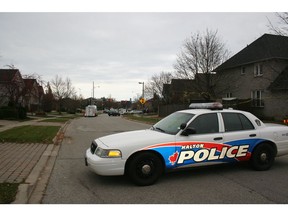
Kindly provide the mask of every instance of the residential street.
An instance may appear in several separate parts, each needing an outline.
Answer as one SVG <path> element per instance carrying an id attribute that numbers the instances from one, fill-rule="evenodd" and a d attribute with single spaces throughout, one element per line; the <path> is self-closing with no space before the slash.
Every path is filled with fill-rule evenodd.
<path id="1" fill-rule="evenodd" d="M 258 172 L 251 169 L 246 165 L 228 165 L 204 168 L 200 168 L 166 174 L 154 185 L 146 187 L 139 187 L 132 184 L 124 176 L 110 177 L 102 177 L 95 174 L 88 169 L 84 163 L 84 154 L 86 150 L 90 145 L 92 140 L 98 137 L 114 133 L 125 131 L 149 128 L 150 126 L 145 124 L 129 121 L 119 117 L 114 117 L 104 114 L 94 118 L 86 118 L 82 117 L 72 121 L 66 130 L 65 137 L 63 141 L 53 170 L 43 198 L 41 203 L 48 204 L 127 204 L 133 203 L 138 204 L 158 204 L 165 203 L 178 204 L 183 203 L 194 204 L 201 203 L 205 204 L 254 203 L 268 204 L 269 203 L 288 203 L 288 189 L 287 185 L 288 179 L 288 156 L 277 158 L 275 163 L 271 170 L 262 172 Z"/>

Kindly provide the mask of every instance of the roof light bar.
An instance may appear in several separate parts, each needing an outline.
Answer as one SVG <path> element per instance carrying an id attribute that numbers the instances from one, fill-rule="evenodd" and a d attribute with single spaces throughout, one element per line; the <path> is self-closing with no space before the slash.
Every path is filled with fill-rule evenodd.
<path id="1" fill-rule="evenodd" d="M 213 102 L 209 103 L 191 103 L 189 106 L 190 109 L 206 109 L 217 110 L 221 110 L 223 109 L 223 105 L 219 102 Z"/>

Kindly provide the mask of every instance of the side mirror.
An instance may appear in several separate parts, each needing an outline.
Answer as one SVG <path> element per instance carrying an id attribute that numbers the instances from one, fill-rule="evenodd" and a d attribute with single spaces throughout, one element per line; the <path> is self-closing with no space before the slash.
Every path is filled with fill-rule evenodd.
<path id="1" fill-rule="evenodd" d="M 183 130 L 185 129 L 187 125 L 185 124 L 187 123 L 183 123 L 180 125 L 180 129 Z"/>
<path id="2" fill-rule="evenodd" d="M 181 134 L 181 135 L 186 136 L 193 135 L 191 134 L 196 134 L 196 132 L 195 128 L 193 128 L 189 127 L 185 129 Z"/>

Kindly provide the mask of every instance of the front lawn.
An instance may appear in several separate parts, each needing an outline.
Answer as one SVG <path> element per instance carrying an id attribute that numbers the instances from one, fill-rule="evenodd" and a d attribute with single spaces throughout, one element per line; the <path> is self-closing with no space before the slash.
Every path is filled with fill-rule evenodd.
<path id="1" fill-rule="evenodd" d="M 50 144 L 48 143 L 53 143 L 53 139 L 57 134 L 60 128 L 60 126 L 33 126 L 29 125 L 31 126 L 23 126 L 17 127 L 1 132 L 0 133 L 0 142 L 7 142 L 28 143 L 45 143 Z"/>
<path id="2" fill-rule="evenodd" d="M 70 118 L 59 117 L 57 118 L 50 118 L 40 121 L 41 122 L 50 122 L 63 123 L 67 122 Z"/>
<path id="3" fill-rule="evenodd" d="M 44 120 L 40 121 L 41 122 L 53 122 L 60 123 L 64 123 L 71 119 L 77 118 L 79 116 L 73 115 L 66 115 L 68 116 L 64 116 L 53 118 L 48 118 Z"/>
<path id="4" fill-rule="evenodd" d="M 143 115 L 139 114 L 141 115 L 137 115 L 125 114 L 127 115 L 123 115 L 123 117 L 128 119 L 141 122 L 149 124 L 154 124 L 161 120 L 162 118 L 157 116 Z"/>

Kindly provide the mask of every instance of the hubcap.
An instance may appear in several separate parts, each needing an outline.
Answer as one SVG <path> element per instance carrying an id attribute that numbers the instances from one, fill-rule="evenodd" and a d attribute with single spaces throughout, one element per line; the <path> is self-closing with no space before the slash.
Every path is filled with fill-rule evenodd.
<path id="1" fill-rule="evenodd" d="M 260 156 L 261 161 L 263 161 L 263 162 L 267 160 L 267 154 L 266 153 L 262 153 Z"/>
<path id="2" fill-rule="evenodd" d="M 150 173 L 151 171 L 151 166 L 147 164 L 146 164 L 142 166 L 142 173 L 146 175 Z"/>

